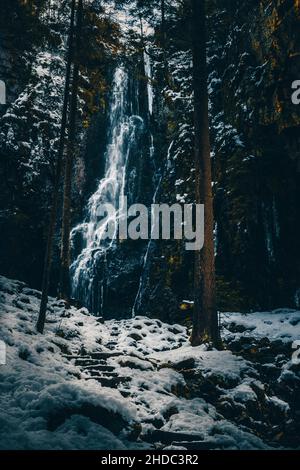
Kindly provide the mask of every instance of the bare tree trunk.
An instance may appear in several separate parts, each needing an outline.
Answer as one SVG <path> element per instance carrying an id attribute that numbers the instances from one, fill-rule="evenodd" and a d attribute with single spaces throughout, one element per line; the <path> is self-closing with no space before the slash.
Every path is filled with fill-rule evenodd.
<path id="1" fill-rule="evenodd" d="M 71 100 L 69 120 L 69 130 L 67 150 L 65 161 L 63 206 L 62 223 L 61 259 L 60 286 L 60 297 L 66 301 L 70 301 L 70 281 L 69 277 L 70 255 L 70 241 L 71 217 L 72 173 L 76 139 L 76 126 L 77 100 L 79 76 L 79 52 L 83 10 L 83 0 L 79 0 L 76 21 L 76 53 L 73 71 L 72 86 Z"/>
<path id="2" fill-rule="evenodd" d="M 161 29 L 160 33 L 161 37 L 161 46 L 163 54 L 163 69 L 164 79 L 168 85 L 169 81 L 168 67 L 166 49 L 167 45 L 166 24 L 166 9 L 165 0 L 161 0 L 161 24 L 160 29 Z"/>
<path id="3" fill-rule="evenodd" d="M 75 0 L 72 0 L 70 25 L 68 42 L 67 61 L 65 80 L 64 100 L 63 105 L 61 124 L 58 150 L 55 167 L 55 176 L 52 200 L 52 206 L 49 221 L 49 225 L 46 249 L 44 264 L 42 284 L 42 294 L 39 315 L 36 327 L 38 332 L 43 333 L 45 323 L 51 270 L 53 246 L 56 223 L 59 198 L 59 190 L 62 168 L 62 164 L 64 149 L 66 129 L 67 119 L 67 115 L 69 96 L 70 82 L 71 66 L 73 58 L 73 43 L 74 29 L 75 7 Z"/>
<path id="4" fill-rule="evenodd" d="M 215 298 L 215 273 L 213 227 L 214 223 L 213 214 L 213 203 L 211 169 L 209 129 L 206 53 L 206 33 L 205 0 L 192 0 L 192 23 L 193 45 L 193 71 L 194 105 L 195 149 L 196 187 L 196 203 L 205 205 L 205 225 L 204 229 L 205 237 L 203 250 L 195 252 L 195 302 L 194 307 L 193 330 L 191 340 L 192 345 L 196 346 L 204 342 L 213 342 L 216 346 L 219 338 L 218 325 L 218 319 Z"/>
<path id="5" fill-rule="evenodd" d="M 165 50 L 166 44 L 166 35 L 165 16 L 165 0 L 161 0 L 161 45 L 163 50 Z"/>

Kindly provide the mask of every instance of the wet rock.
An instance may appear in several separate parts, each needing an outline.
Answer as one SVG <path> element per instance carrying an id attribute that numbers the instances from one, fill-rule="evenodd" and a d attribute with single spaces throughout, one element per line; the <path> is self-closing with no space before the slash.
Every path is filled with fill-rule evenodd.
<path id="1" fill-rule="evenodd" d="M 162 419 L 158 417 L 154 417 L 145 420 L 144 423 L 153 425 L 156 429 L 160 429 L 165 423 L 164 423 L 163 419 Z"/>
<path id="2" fill-rule="evenodd" d="M 169 406 L 163 413 L 163 417 L 167 420 L 168 422 L 171 417 L 172 416 L 179 413 L 178 408 L 175 406 Z"/>
<path id="3" fill-rule="evenodd" d="M 206 400 L 211 403 L 215 403 L 222 393 L 221 389 L 209 378 L 205 377 L 199 372 L 195 373 L 194 371 L 188 371 L 183 374 L 186 382 L 186 395 L 189 398 L 202 398 Z"/>
<path id="4" fill-rule="evenodd" d="M 54 431 L 73 415 L 79 415 L 87 417 L 92 421 L 105 427 L 114 433 L 120 433 L 128 424 L 121 415 L 120 413 L 110 411 L 105 408 L 101 406 L 95 406 L 89 403 L 84 403 L 79 405 L 72 408 L 62 408 L 49 412 L 47 420 L 47 426 L 48 430 L 52 432 Z"/>
<path id="5" fill-rule="evenodd" d="M 182 330 L 174 326 L 173 326 L 170 328 L 169 326 L 168 330 L 172 333 L 176 335 L 178 334 L 182 334 Z"/>
<path id="6" fill-rule="evenodd" d="M 170 366 L 172 368 L 179 371 L 187 369 L 189 370 L 195 368 L 195 359 L 193 358 L 189 358 L 175 363 L 171 363 Z"/>
<path id="7" fill-rule="evenodd" d="M 136 341 L 141 341 L 143 339 L 142 336 L 135 332 L 132 333 L 127 336 L 129 337 Z"/>
<path id="8" fill-rule="evenodd" d="M 83 308 L 82 308 L 78 311 L 80 311 L 80 313 L 86 316 L 89 316 L 90 314 L 88 310 L 89 309 Z"/>
<path id="9" fill-rule="evenodd" d="M 242 416 L 245 409 L 244 405 L 234 402 L 230 397 L 226 397 L 224 398 L 219 398 L 221 399 L 216 402 L 216 408 L 225 418 L 230 419 L 238 419 Z"/>
<path id="10" fill-rule="evenodd" d="M 97 317 L 96 321 L 98 322 L 96 323 L 104 324 L 105 322 L 105 321 L 103 317 Z"/>
<path id="11" fill-rule="evenodd" d="M 269 380 L 273 380 L 278 378 L 281 372 L 281 368 L 276 366 L 275 364 L 269 363 L 267 364 L 262 364 L 259 368 L 260 372 L 265 378 Z"/>
<path id="12" fill-rule="evenodd" d="M 299 324 L 300 322 L 300 318 L 295 318 L 291 320 L 290 319 L 290 324 L 293 326 L 295 326 Z"/>
<path id="13" fill-rule="evenodd" d="M 255 329 L 255 326 L 251 327 L 240 324 L 237 324 L 233 322 L 226 326 L 230 332 L 235 333 L 242 333 L 248 330 L 252 330 Z"/>

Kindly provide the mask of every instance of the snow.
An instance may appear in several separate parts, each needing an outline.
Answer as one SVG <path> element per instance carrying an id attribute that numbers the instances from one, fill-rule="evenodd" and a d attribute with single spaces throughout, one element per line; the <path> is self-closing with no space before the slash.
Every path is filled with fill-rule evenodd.
<path id="1" fill-rule="evenodd" d="M 24 424 L 22 420 L 8 415 L 4 419 L 0 417 L 1 428 L 1 449 L 20 450 L 39 449 L 48 450 L 85 450 L 87 447 L 92 450 L 104 450 L 108 448 L 112 450 L 117 450 L 125 448 L 124 444 L 105 428 L 95 424 L 89 419 L 79 415 L 74 415 L 63 423 L 55 433 L 46 430 L 43 422 L 33 418 L 32 421 Z"/>
<path id="2" fill-rule="evenodd" d="M 39 302 L 35 296 L 22 293 L 23 284 L 0 277 L 0 290 L 6 292 L 1 294 L 1 339 L 7 344 L 7 364 L 0 367 L 0 436 L 0 449 L 29 449 L 34 448 L 71 449 L 98 448 L 124 448 L 124 446 L 111 432 L 100 425 L 96 425 L 87 417 L 81 415 L 83 406 L 87 403 L 97 409 L 104 408 L 112 413 L 118 413 L 127 423 L 135 419 L 135 409 L 115 390 L 101 388 L 94 380 L 84 382 L 78 378 L 78 369 L 67 361 L 61 354 L 61 349 L 68 348 L 69 341 L 55 336 L 58 325 L 66 335 L 73 336 L 71 341 L 73 352 L 79 351 L 82 335 L 87 335 L 87 345 L 96 347 L 95 318 L 84 315 L 78 311 L 72 310 L 74 316 L 70 322 L 71 326 L 65 325 L 67 319 L 59 318 L 65 311 L 54 301 L 52 307 L 56 314 L 50 314 L 44 338 L 37 334 L 34 328 Z M 72 409 L 72 416 L 52 433 L 47 428 L 47 417 L 60 413 L 68 408 Z M 76 323 L 89 319 L 79 332 Z M 25 287 L 25 292 L 31 292 Z"/>
<path id="3" fill-rule="evenodd" d="M 216 412 L 214 407 L 208 404 L 204 400 L 198 399 L 179 403 L 178 413 L 172 416 L 167 426 L 165 426 L 161 429 L 169 431 L 185 433 L 191 436 L 195 435 L 195 441 L 199 441 L 212 440 L 212 435 L 216 446 L 220 446 L 228 450 L 259 449 L 266 449 L 266 447 L 259 438 L 255 436 L 238 429 L 230 423 L 225 421 Z"/>
<path id="4" fill-rule="evenodd" d="M 158 320 L 140 316 L 127 320 L 100 322 L 85 309 L 67 308 L 63 302 L 51 298 L 44 336 L 37 334 L 35 328 L 41 293 L 20 282 L 0 277 L 1 340 L 7 345 L 7 364 L 0 366 L 0 449 L 123 449 L 160 447 L 189 448 L 185 440 L 206 443 L 209 448 L 230 449 L 265 449 L 270 446 L 248 429 L 221 414 L 218 403 L 229 403 L 237 409 L 246 409 L 251 403 L 258 408 L 258 392 L 266 394 L 265 386 L 259 379 L 258 372 L 252 363 L 228 350 L 222 351 L 213 350 L 206 345 L 190 347 L 188 330 L 182 325 L 169 325 Z M 300 317 L 300 313 L 288 310 L 244 315 L 236 313 L 223 315 L 225 337 L 231 334 L 226 328 L 234 322 L 247 328 L 245 334 L 280 337 L 288 340 L 297 336 L 298 326 L 294 325 Z M 107 366 L 115 376 L 125 378 L 114 388 L 101 384 L 91 372 L 97 373 L 97 360 L 91 360 L 90 354 L 107 354 Z M 219 397 L 214 403 L 209 397 L 193 396 L 193 388 L 185 372 L 189 370 L 196 391 L 198 382 L 211 384 Z M 265 402 L 286 416 L 289 411 L 289 403 L 269 392 Z M 294 379 L 295 375 L 290 362 L 284 362 L 279 381 Z M 129 434 L 140 426 L 140 437 L 132 441 Z M 160 443 L 160 437 L 153 441 L 156 431 L 166 438 L 165 443 Z M 80 359 L 85 366 L 78 366 L 76 357 Z"/>
<path id="5" fill-rule="evenodd" d="M 247 330 L 240 333 L 235 333 L 235 336 L 250 336 L 271 338 L 273 340 L 280 340 L 283 342 L 291 342 L 300 338 L 300 312 L 293 309 L 277 309 L 270 312 L 255 312 L 246 314 L 236 313 L 224 313 L 222 316 L 222 321 L 224 328 L 225 337 L 232 334 L 227 329 L 230 324 L 241 325 Z"/>
<path id="6" fill-rule="evenodd" d="M 243 402 L 247 402 L 251 401 L 256 402 L 257 398 L 257 396 L 253 390 L 250 386 L 244 383 L 242 383 L 233 389 L 227 396 L 231 396 L 235 401 L 243 403 Z"/>
<path id="7" fill-rule="evenodd" d="M 242 358 L 234 355 L 229 351 L 216 351 L 218 350 L 207 351 L 205 345 L 193 347 L 186 343 L 182 348 L 160 353 L 159 356 L 155 353 L 152 357 L 158 359 L 158 357 L 166 363 L 175 363 L 192 359 L 194 359 L 197 368 L 200 370 L 204 377 L 214 376 L 227 381 L 234 382 L 238 382 L 243 376 L 247 375 L 255 376 L 256 374 L 250 363 Z"/>
<path id="8" fill-rule="evenodd" d="M 280 408 L 286 413 L 290 410 L 290 408 L 289 404 L 282 400 L 277 397 L 268 397 L 268 401 L 272 402 L 277 406 Z"/>

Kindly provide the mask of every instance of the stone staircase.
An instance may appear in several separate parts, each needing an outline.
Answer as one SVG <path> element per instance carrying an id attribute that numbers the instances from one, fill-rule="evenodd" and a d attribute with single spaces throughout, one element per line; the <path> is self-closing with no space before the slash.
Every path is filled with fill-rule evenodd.
<path id="1" fill-rule="evenodd" d="M 81 352 L 77 355 L 67 355 L 64 357 L 73 362 L 75 366 L 79 367 L 80 371 L 85 375 L 84 380 L 95 380 L 103 386 L 116 389 L 119 385 L 131 381 L 130 377 L 121 375 L 116 371 L 116 367 L 107 363 L 110 358 L 122 356 L 123 352 L 117 350 L 118 346 L 118 342 L 117 339 L 120 333 L 118 328 L 114 327 L 111 332 L 110 338 L 104 346 L 106 350 L 105 351 L 87 352 L 82 345 Z M 124 396 L 129 396 L 128 393 L 124 392 Z M 123 394 L 121 389 L 119 393 Z"/>
<path id="2" fill-rule="evenodd" d="M 129 382 L 133 379 L 126 375 L 122 375 L 122 368 L 117 367 L 108 361 L 110 359 L 124 356 L 124 352 L 118 350 L 118 345 L 117 338 L 119 335 L 119 331 L 113 329 L 111 333 L 110 337 L 104 346 L 105 350 L 101 351 L 87 352 L 83 346 L 78 354 L 63 356 L 78 367 L 83 375 L 81 380 L 95 380 L 102 386 L 117 389 L 124 398 L 130 398 L 135 406 L 139 407 L 138 399 L 130 389 Z M 156 428 L 150 429 L 145 433 L 141 432 L 143 427 L 143 422 L 138 433 L 140 440 L 148 443 L 153 449 L 162 449 L 170 445 L 181 446 L 188 450 L 206 450 L 215 448 L 217 443 L 210 441 L 204 441 L 202 436 L 194 435 L 178 432 L 171 432 L 160 429 L 160 425 L 155 426 L 154 422 L 150 421 Z M 134 357 L 138 357 L 131 353 L 130 356 Z M 129 354 L 126 354 L 127 362 Z M 184 367 L 190 364 L 183 364 Z"/>
<path id="3" fill-rule="evenodd" d="M 84 380 L 95 380 L 105 387 L 116 388 L 123 383 L 129 382 L 131 378 L 126 376 L 122 376 L 116 371 L 115 367 L 107 363 L 108 359 L 113 357 L 122 356 L 122 352 L 114 351 L 109 352 L 92 352 L 81 355 L 70 355 L 64 356 L 82 371 L 81 372 L 85 375 Z"/>

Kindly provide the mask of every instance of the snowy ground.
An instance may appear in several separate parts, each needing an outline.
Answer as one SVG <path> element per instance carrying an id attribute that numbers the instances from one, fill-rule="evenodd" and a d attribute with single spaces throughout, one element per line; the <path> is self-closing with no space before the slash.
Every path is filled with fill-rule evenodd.
<path id="1" fill-rule="evenodd" d="M 0 277 L 0 339 L 6 343 L 7 354 L 6 365 L 0 365 L 0 449 L 130 449 L 137 448 L 238 449 L 294 448 L 299 446 L 299 362 L 291 344 L 300 338 L 300 312 L 289 310 L 243 315 L 236 313 L 222 315 L 223 335 L 227 349 L 223 351 L 209 350 L 206 346 L 191 348 L 186 329 L 179 325 L 168 325 L 156 320 L 140 317 L 130 320 L 102 322 L 84 309 L 66 309 L 63 302 L 52 299 L 44 337 L 35 332 L 40 293 L 19 282 Z"/>

